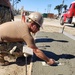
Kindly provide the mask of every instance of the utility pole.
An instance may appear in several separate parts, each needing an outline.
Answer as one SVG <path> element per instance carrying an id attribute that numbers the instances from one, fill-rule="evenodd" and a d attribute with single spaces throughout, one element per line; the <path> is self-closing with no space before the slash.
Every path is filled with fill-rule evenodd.
<path id="1" fill-rule="evenodd" d="M 44 13 L 46 13 L 46 7 L 44 10 Z"/>
<path id="2" fill-rule="evenodd" d="M 62 15 L 62 11 L 64 4 L 64 0 L 62 0 L 62 4 L 61 13 Z"/>
<path id="3" fill-rule="evenodd" d="M 64 5 L 64 0 L 62 1 L 62 5 Z"/>
<path id="4" fill-rule="evenodd" d="M 47 13 L 50 13 L 51 5 L 51 4 L 48 5 L 48 9 Z"/>

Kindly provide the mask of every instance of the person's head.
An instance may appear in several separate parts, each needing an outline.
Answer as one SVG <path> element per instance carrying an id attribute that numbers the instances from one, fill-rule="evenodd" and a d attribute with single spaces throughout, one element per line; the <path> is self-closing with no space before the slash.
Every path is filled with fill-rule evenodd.
<path id="1" fill-rule="evenodd" d="M 43 18 L 42 14 L 38 12 L 33 12 L 35 13 L 31 13 L 28 17 L 27 22 L 31 23 L 31 24 L 30 28 L 33 33 L 36 33 L 38 30 L 39 32 L 39 30 L 43 23 Z"/>

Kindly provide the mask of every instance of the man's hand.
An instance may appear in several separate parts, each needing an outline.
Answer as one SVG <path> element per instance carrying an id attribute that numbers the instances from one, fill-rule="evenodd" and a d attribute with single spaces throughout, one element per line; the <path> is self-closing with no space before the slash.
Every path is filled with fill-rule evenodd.
<path id="1" fill-rule="evenodd" d="M 55 61 L 54 59 L 49 59 L 49 62 L 47 62 L 48 65 L 53 66 L 63 65 L 64 64 L 57 62 L 59 61 Z"/>
<path id="2" fill-rule="evenodd" d="M 47 62 L 48 65 L 52 65 L 56 63 L 54 59 L 49 59 L 49 62 Z"/>

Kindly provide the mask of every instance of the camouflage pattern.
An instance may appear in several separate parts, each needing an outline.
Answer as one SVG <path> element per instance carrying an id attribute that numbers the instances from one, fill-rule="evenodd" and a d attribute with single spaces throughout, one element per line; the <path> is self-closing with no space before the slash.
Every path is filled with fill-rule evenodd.
<path id="1" fill-rule="evenodd" d="M 10 21 L 11 21 L 11 12 L 9 8 L 7 7 L 0 6 L 0 24 Z"/>
<path id="2" fill-rule="evenodd" d="M 10 54 L 10 50 L 15 46 L 17 46 L 17 47 L 14 53 L 16 54 L 13 56 L 20 57 L 18 56 L 22 55 L 23 43 L 17 42 L 13 43 L 4 43 L 0 44 L 0 54 L 4 55 L 5 56 Z"/>

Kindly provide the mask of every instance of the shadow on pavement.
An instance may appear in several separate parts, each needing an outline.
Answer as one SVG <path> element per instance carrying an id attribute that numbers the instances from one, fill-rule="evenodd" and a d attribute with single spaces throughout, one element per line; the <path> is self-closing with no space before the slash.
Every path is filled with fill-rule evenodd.
<path id="1" fill-rule="evenodd" d="M 17 61 L 11 62 L 10 63 L 9 65 L 16 64 L 20 66 L 24 66 L 26 63 L 26 58 L 23 56 L 19 57 L 15 60 Z M 28 56 L 27 59 L 27 65 L 30 64 L 31 60 L 31 57 L 33 56 Z"/>
<path id="2" fill-rule="evenodd" d="M 40 39 L 35 39 L 35 43 L 46 42 L 51 42 L 55 41 L 60 42 L 69 42 L 65 40 L 55 40 L 51 38 L 38 38 Z"/>
<path id="3" fill-rule="evenodd" d="M 52 58 L 57 61 L 60 59 L 71 59 L 75 58 L 75 56 L 70 54 L 64 54 L 58 55 L 52 52 L 48 51 L 41 50 L 47 55 L 45 56 L 49 56 L 47 57 Z M 23 55 L 22 57 L 18 57 L 15 62 L 10 62 L 10 64 L 8 65 L 16 64 L 20 66 L 24 66 L 26 64 L 26 60 L 24 59 L 26 59 Z M 33 57 L 33 61 L 32 62 L 40 61 L 44 61 L 39 58 L 34 54 Z M 28 56 L 30 57 L 27 57 L 27 65 L 30 64 L 32 56 Z"/>
<path id="4" fill-rule="evenodd" d="M 48 51 L 41 50 L 47 55 L 45 56 L 49 56 L 47 57 L 52 58 L 57 61 L 60 59 L 71 59 L 75 58 L 75 56 L 70 54 L 64 54 L 58 55 L 52 52 Z M 44 61 L 39 58 L 34 54 L 33 58 L 33 62 L 40 61 Z"/>

